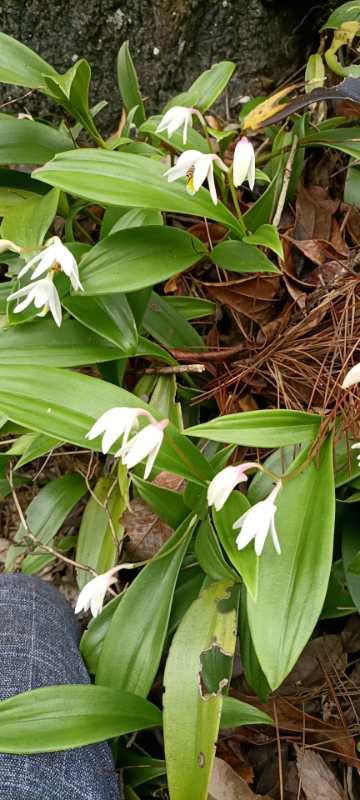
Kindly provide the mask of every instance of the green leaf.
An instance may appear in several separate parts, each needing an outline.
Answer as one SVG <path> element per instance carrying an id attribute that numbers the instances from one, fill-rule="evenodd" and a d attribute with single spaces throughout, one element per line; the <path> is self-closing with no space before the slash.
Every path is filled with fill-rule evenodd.
<path id="1" fill-rule="evenodd" d="M 305 92 L 308 93 L 323 86 L 326 79 L 325 65 L 321 53 L 314 53 L 309 56 L 306 67 L 305 74 Z"/>
<path id="2" fill-rule="evenodd" d="M 114 346 L 129 355 L 135 354 L 137 348 L 138 340 L 136 325 L 130 306 L 125 296 L 121 294 L 103 295 L 96 297 L 87 297 L 81 294 L 75 294 L 62 299 L 62 304 L 80 323 L 108 341 Z"/>
<path id="3" fill-rule="evenodd" d="M 21 450 L 18 450 L 22 456 L 17 462 L 15 470 L 18 470 L 26 464 L 42 456 L 62 445 L 60 441 L 51 437 L 42 434 L 34 433 L 30 434 L 26 434 L 18 439 L 17 442 L 21 439 L 23 442 L 23 446 Z M 7 452 L 12 452 L 12 447 L 11 449 Z"/>
<path id="4" fill-rule="evenodd" d="M 360 577 L 358 568 L 360 547 L 359 538 L 359 505 L 347 506 L 343 511 L 341 516 L 342 538 L 342 552 L 343 564 L 347 586 L 354 604 L 359 612 L 360 608 Z"/>
<path id="5" fill-rule="evenodd" d="M 140 125 L 145 119 L 145 111 L 139 87 L 138 79 L 130 52 L 128 41 L 124 41 L 119 50 L 117 60 L 117 74 L 119 90 L 125 109 L 128 112 L 136 107 L 134 114 L 133 121 L 135 125 Z"/>
<path id="6" fill-rule="evenodd" d="M 166 109 L 170 108 L 175 105 L 179 105 L 198 108 L 201 111 L 205 111 L 212 106 L 217 99 L 222 93 L 232 76 L 235 69 L 235 63 L 228 61 L 222 61 L 214 65 L 199 76 L 188 90 L 175 97 L 167 104 Z"/>
<path id="7" fill-rule="evenodd" d="M 229 210 L 220 202 L 214 206 L 208 191 L 202 187 L 193 197 L 186 192 L 185 179 L 169 183 L 164 175 L 167 166 L 149 158 L 128 153 L 100 151 L 96 149 L 87 148 L 77 150 L 72 153 L 59 155 L 44 166 L 33 173 L 34 178 L 91 201 L 106 205 L 136 207 L 204 216 L 222 223 L 238 234 L 243 233 L 239 223 Z"/>
<path id="8" fill-rule="evenodd" d="M 164 142 L 179 152 L 182 152 L 187 149 L 194 149 L 204 153 L 209 153 L 209 146 L 207 140 L 195 129 L 189 126 L 188 131 L 187 142 L 183 144 L 183 133 L 182 129 L 175 131 L 170 137 L 166 130 L 158 134 L 156 131 L 162 119 L 162 115 L 150 117 L 141 127 L 139 133 L 142 134 L 149 134 L 156 137 L 160 141 Z"/>
<path id="9" fill-rule="evenodd" d="M 259 560 L 254 551 L 253 543 L 251 543 L 245 548 L 239 551 L 236 544 L 237 531 L 233 530 L 233 525 L 250 507 L 247 498 L 239 492 L 235 491 L 231 495 L 220 511 L 213 510 L 213 518 L 215 527 L 221 544 L 224 549 L 227 556 L 239 575 L 241 576 L 248 590 L 253 598 L 256 599 L 257 593 L 259 565 Z"/>
<path id="10" fill-rule="evenodd" d="M 48 482 L 30 503 L 26 509 L 25 518 L 30 531 L 41 544 L 49 544 L 63 524 L 66 518 L 76 504 L 86 492 L 86 485 L 84 480 L 78 473 L 69 473 L 61 478 Z M 14 546 L 9 549 L 6 565 L 7 570 L 12 568 L 13 559 L 25 551 L 25 547 Z M 23 563 L 28 573 L 36 571 L 38 555 L 28 555 Z M 21 542 L 26 536 L 27 531 L 21 523 L 15 536 L 15 542 Z"/>
<path id="11" fill-rule="evenodd" d="M 0 330 L 0 366 L 13 365 L 28 365 L 65 367 L 78 366 L 108 361 L 124 356 L 123 350 L 91 332 L 75 321 L 65 320 L 59 329 L 52 320 L 33 321 L 23 325 L 17 325 L 5 330 Z"/>
<path id="12" fill-rule="evenodd" d="M 62 75 L 58 74 L 49 76 L 45 76 L 45 83 L 49 94 L 59 102 L 68 112 L 72 114 L 89 133 L 101 144 L 102 140 L 98 132 L 89 108 L 89 90 L 91 75 L 91 69 L 89 63 L 84 59 L 80 59 Z"/>
<path id="13" fill-rule="evenodd" d="M 39 194 L 43 194 L 47 192 L 47 186 L 42 187 L 40 183 L 35 181 L 26 173 L 4 167 L 0 169 L 0 215 L 3 216 L 25 199 L 36 198 Z M 39 192 L 38 187 L 40 187 L 45 191 Z"/>
<path id="14" fill-rule="evenodd" d="M 247 229 L 254 233 L 264 224 L 269 224 L 275 211 L 281 189 L 283 182 L 283 165 L 281 160 L 276 171 L 269 185 L 259 198 L 248 210 L 243 216 L 243 221 Z"/>
<path id="15" fill-rule="evenodd" d="M 46 195 L 28 199 L 19 204 L 9 212 L 5 216 L 1 224 L 0 231 L 1 237 L 15 242 L 20 247 L 25 248 L 30 251 L 35 249 L 41 246 L 48 231 L 54 219 L 57 210 L 59 198 L 59 191 L 55 189 L 50 191 Z"/>
<path id="16" fill-rule="evenodd" d="M 182 494 L 178 491 L 174 491 L 157 485 L 149 481 L 145 481 L 138 476 L 133 475 L 132 480 L 141 499 L 150 506 L 150 507 L 160 518 L 163 521 L 175 529 L 183 522 L 189 511 L 184 502 Z"/>
<path id="17" fill-rule="evenodd" d="M 302 145 L 306 147 L 313 146 L 329 147 L 338 150 L 347 154 L 358 160 L 360 156 L 360 127 L 351 127 L 347 128 L 337 128 L 332 130 L 327 129 L 322 131 L 306 135 L 302 141 Z"/>
<path id="18" fill-rule="evenodd" d="M 347 171 L 346 180 L 344 190 L 344 202 L 348 203 L 349 205 L 353 205 L 358 208 L 360 207 L 360 170 L 355 166 L 350 165 Z"/>
<path id="19" fill-rule="evenodd" d="M 0 82 L 11 84 L 37 89 L 45 89 L 44 75 L 57 75 L 56 71 L 45 61 L 32 50 L 14 38 L 2 32 L 0 34 Z"/>
<path id="20" fill-rule="evenodd" d="M 205 246 L 196 238 L 179 229 L 156 225 L 120 231 L 102 240 L 85 255 L 81 262 L 81 279 L 85 292 L 90 295 L 120 292 L 130 292 L 159 283 L 185 270 L 200 260 L 207 252 Z"/>
<path id="21" fill-rule="evenodd" d="M 344 567 L 343 560 L 341 559 L 334 562 L 331 570 L 327 592 L 321 615 L 321 619 L 327 619 L 340 618 L 351 614 L 356 613 L 357 609 L 350 593 L 347 587 L 347 582 Z M 355 581 L 353 585 L 356 595 L 356 589 L 358 589 L 357 595 L 359 599 L 358 608 L 360 607 L 360 581 L 358 587 Z"/>
<path id="22" fill-rule="evenodd" d="M 29 754 L 51 752 L 70 749 L 106 740 L 135 731 L 161 725 L 161 712 L 147 700 L 124 692 L 106 687 L 87 685 L 60 685 L 40 688 L 12 697 L 0 703 L 0 749 L 2 753 Z"/>
<path id="23" fill-rule="evenodd" d="M 72 140 L 63 132 L 53 128 L 48 125 L 26 119 L 16 119 L 12 116 L 7 120 L 3 116 L 0 120 L 0 164 L 41 164 L 52 158 L 55 154 L 73 149 L 74 145 Z"/>
<path id="24" fill-rule="evenodd" d="M 136 753 L 126 748 L 119 747 L 117 751 L 118 760 L 124 770 L 124 781 L 128 789 L 131 786 L 139 786 L 149 781 L 166 774 L 166 766 L 165 761 L 158 759 L 154 759 L 142 753 Z M 130 800 L 135 796 L 130 795 Z M 128 795 L 125 800 L 129 800 Z"/>
<path id="25" fill-rule="evenodd" d="M 122 594 L 119 594 L 106 604 L 100 614 L 91 620 L 88 627 L 84 632 L 81 639 L 80 646 L 81 653 L 89 672 L 95 675 L 96 674 L 104 640 L 109 628 L 113 616 L 118 605 L 122 598 Z"/>
<path id="26" fill-rule="evenodd" d="M 320 30 L 331 28 L 335 29 L 340 27 L 344 22 L 360 21 L 360 0 L 349 0 L 349 2 L 343 3 L 331 13 L 329 17 Z"/>
<path id="27" fill-rule="evenodd" d="M 236 573 L 232 570 L 226 562 L 208 517 L 202 521 L 197 532 L 195 546 L 195 554 L 202 569 L 212 580 L 219 581 L 227 579 L 232 581 L 236 581 L 237 577 Z"/>
<path id="28" fill-rule="evenodd" d="M 160 211 L 154 211 L 150 209 L 132 208 L 128 210 L 120 207 L 109 207 L 105 212 L 102 221 L 100 238 L 102 239 L 121 230 L 142 227 L 146 225 L 163 225 L 164 220 Z"/>
<path id="29" fill-rule="evenodd" d="M 186 348 L 200 350 L 204 349 L 204 343 L 202 339 L 195 329 L 183 317 L 177 310 L 167 303 L 165 299 L 154 292 L 153 291 L 145 313 L 143 323 L 146 330 L 152 337 L 169 349 L 178 348 Z"/>
<path id="30" fill-rule="evenodd" d="M 212 261 L 220 267 L 236 272 L 244 273 L 257 272 L 278 273 L 279 271 L 266 255 L 256 247 L 250 244 L 246 244 L 242 241 L 228 240 L 215 246 L 210 255 Z"/>
<path id="31" fill-rule="evenodd" d="M 299 445 L 288 445 L 290 446 L 280 448 L 274 452 L 263 461 L 263 465 L 268 473 L 258 470 L 253 477 L 248 490 L 247 497 L 251 505 L 263 500 L 267 497 L 273 487 L 273 476 L 280 478 L 289 471 L 295 459 L 299 454 Z"/>
<path id="32" fill-rule="evenodd" d="M 179 570 L 191 537 L 196 517 L 188 517 L 161 549 L 154 559 L 143 569 L 131 584 L 113 616 L 104 643 L 98 666 L 96 678 L 98 684 L 113 686 L 144 696 L 149 692 L 158 669 L 167 631 L 172 600 Z"/>
<path id="33" fill-rule="evenodd" d="M 242 242 L 253 245 L 259 245 L 270 249 L 278 255 L 282 260 L 284 257 L 283 246 L 277 229 L 271 224 L 263 224 L 253 233 L 243 237 Z"/>
<path id="34" fill-rule="evenodd" d="M 304 412 L 287 410 L 270 410 L 244 412 L 216 418 L 203 424 L 186 429 L 186 435 L 210 439 L 214 441 L 253 447 L 279 447 L 311 440 L 317 435 L 321 421 L 321 416 Z"/>
<path id="35" fill-rule="evenodd" d="M 205 576 L 198 564 L 194 562 L 190 555 L 191 563 L 186 563 L 186 558 L 179 574 L 172 605 L 168 630 L 168 635 L 173 634 L 183 618 L 185 614 L 192 604 L 197 598 L 203 585 L 205 580 Z"/>
<path id="36" fill-rule="evenodd" d="M 272 689 L 276 689 L 290 672 L 306 644 L 320 615 L 326 594 L 332 562 L 335 502 L 332 454 L 332 441 L 331 436 L 324 444 L 318 460 L 313 460 L 295 477 L 285 482 L 277 500 L 276 526 L 282 549 L 281 555 L 277 554 L 269 537 L 259 561 L 259 573 L 258 592 L 256 604 L 248 594 L 247 600 L 248 616 L 251 634 L 260 664 Z M 294 470 L 304 463 L 307 453 L 301 453 L 294 466 Z"/>
<path id="37" fill-rule="evenodd" d="M 225 696 L 223 702 L 223 707 L 220 724 L 220 728 L 232 728 L 247 725 L 269 725 L 274 726 L 274 721 L 270 716 L 253 706 L 247 703 L 240 701 L 233 697 L 229 697 Z"/>
<path id="38" fill-rule="evenodd" d="M 200 596 L 188 610 L 175 634 L 167 661 L 164 676 L 165 693 L 164 698 L 164 737 L 169 791 L 171 800 L 187 800 L 191 798 L 206 800 L 213 763 L 223 701 L 222 691 L 229 681 L 235 644 L 236 612 L 236 599 L 233 585 L 228 581 L 213 584 L 201 592 Z"/>
<path id="39" fill-rule="evenodd" d="M 104 573 L 117 563 L 118 544 L 123 532 L 120 522 L 121 516 L 126 507 L 126 501 L 121 495 L 118 484 L 114 482 L 114 477 L 100 477 L 93 491 L 82 516 L 77 543 L 76 554 L 76 560 L 83 565 L 91 567 L 100 574 Z M 77 582 L 81 590 L 93 576 L 83 570 L 77 569 Z"/>
<path id="40" fill-rule="evenodd" d="M 201 298 L 186 296 L 165 296 L 163 299 L 168 306 L 173 310 L 174 309 L 187 320 L 198 319 L 215 314 L 216 309 L 216 305 L 214 302 Z"/>
<path id="41" fill-rule="evenodd" d="M 270 693 L 270 688 L 259 662 L 251 636 L 248 619 L 246 604 L 246 586 L 241 587 L 240 604 L 239 622 L 238 626 L 241 661 L 244 671 L 245 678 L 247 683 L 256 693 L 262 702 L 266 702 Z"/>

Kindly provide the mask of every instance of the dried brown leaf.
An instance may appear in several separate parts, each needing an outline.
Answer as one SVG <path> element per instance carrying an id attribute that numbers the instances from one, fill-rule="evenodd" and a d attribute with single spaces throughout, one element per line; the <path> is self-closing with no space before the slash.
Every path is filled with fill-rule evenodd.
<path id="1" fill-rule="evenodd" d="M 295 745 L 298 770 L 302 789 L 307 799 L 308 800 L 344 800 L 345 795 L 341 785 L 321 755 L 310 749 L 304 749 Z"/>

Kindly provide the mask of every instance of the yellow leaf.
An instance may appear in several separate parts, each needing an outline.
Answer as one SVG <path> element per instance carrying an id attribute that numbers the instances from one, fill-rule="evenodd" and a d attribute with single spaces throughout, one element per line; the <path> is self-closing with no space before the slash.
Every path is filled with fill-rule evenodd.
<path id="1" fill-rule="evenodd" d="M 243 128 L 250 130 L 255 130 L 263 124 L 267 119 L 271 117 L 279 111 L 284 108 L 284 103 L 279 102 L 279 100 L 292 93 L 296 87 L 296 83 L 291 85 L 287 86 L 270 97 L 258 105 L 252 110 L 249 113 L 245 118 Z"/>

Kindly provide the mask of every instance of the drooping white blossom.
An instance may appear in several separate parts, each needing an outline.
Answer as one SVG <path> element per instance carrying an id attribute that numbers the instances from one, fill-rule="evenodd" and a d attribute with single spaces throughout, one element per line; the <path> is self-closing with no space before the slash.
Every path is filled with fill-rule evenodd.
<path id="1" fill-rule="evenodd" d="M 41 309 L 37 316 L 44 316 L 50 311 L 57 326 L 61 327 L 62 313 L 60 299 L 58 293 L 51 276 L 46 277 L 23 287 L 8 296 L 8 301 L 17 300 L 23 297 L 24 299 L 17 304 L 14 309 L 14 313 L 20 313 L 33 303 L 36 309 Z"/>
<path id="2" fill-rule="evenodd" d="M 195 114 L 203 122 L 202 116 L 198 110 L 192 107 L 174 106 L 165 113 L 156 129 L 156 133 L 160 133 L 166 130 L 170 138 L 178 129 L 183 128 L 183 144 L 186 144 L 187 140 L 188 128 L 192 126 L 192 118 Z"/>
<path id="3" fill-rule="evenodd" d="M 117 581 L 116 574 L 119 570 L 119 567 L 114 567 L 106 572 L 95 577 L 88 582 L 83 588 L 80 593 L 76 604 L 75 611 L 76 615 L 81 612 L 90 610 L 93 617 L 97 617 L 101 613 L 103 606 L 106 593 L 111 585 Z"/>
<path id="4" fill-rule="evenodd" d="M 344 380 L 342 384 L 342 388 L 345 389 L 349 388 L 355 384 L 360 382 L 360 361 L 350 369 L 346 375 Z"/>
<path id="5" fill-rule="evenodd" d="M 238 142 L 235 148 L 233 160 L 233 182 L 236 187 L 240 186 L 247 178 L 251 190 L 253 189 L 255 182 L 255 154 L 253 146 L 247 137 L 243 136 Z"/>
<path id="6" fill-rule="evenodd" d="M 165 419 L 159 422 L 154 421 L 146 426 L 129 441 L 123 445 L 116 455 L 120 457 L 124 465 L 130 469 L 146 459 L 144 475 L 145 481 L 149 476 L 163 441 L 164 431 L 170 420 Z"/>
<path id="7" fill-rule="evenodd" d="M 214 162 L 224 172 L 228 172 L 228 169 L 219 156 L 215 154 L 204 154 L 199 151 L 190 149 L 180 155 L 175 165 L 164 173 L 170 183 L 182 177 L 187 177 L 187 182 L 186 187 L 188 192 L 193 195 L 198 191 L 203 183 L 207 180 L 211 197 L 215 205 L 218 201 L 214 177 Z"/>
<path id="8" fill-rule="evenodd" d="M 132 429 L 137 423 L 139 417 L 144 416 L 151 422 L 155 422 L 151 414 L 145 410 L 140 408 L 124 407 L 114 407 L 103 413 L 95 423 L 85 437 L 92 440 L 103 434 L 102 443 L 102 451 L 104 454 L 108 453 L 114 443 L 123 435 L 122 447 L 126 445 Z"/>
<path id="9" fill-rule="evenodd" d="M 79 272 L 77 263 L 75 258 L 71 252 L 61 241 L 59 237 L 54 236 L 46 243 L 45 247 L 28 262 L 21 270 L 18 277 L 20 278 L 26 274 L 35 267 L 30 280 L 35 280 L 46 273 L 50 270 L 61 270 L 69 279 L 74 290 L 83 290 L 79 277 Z"/>
<path id="10" fill-rule="evenodd" d="M 266 539 L 270 532 L 275 550 L 280 556 L 281 552 L 280 545 L 275 525 L 275 517 L 277 509 L 275 501 L 279 492 L 283 488 L 280 480 L 275 486 L 266 499 L 255 504 L 242 515 L 233 525 L 234 530 L 241 529 L 236 541 L 239 550 L 244 549 L 253 539 L 254 541 L 256 555 L 260 556 L 263 550 Z"/>
<path id="11" fill-rule="evenodd" d="M 220 511 L 228 499 L 233 490 L 239 483 L 247 481 L 246 470 L 253 468 L 258 468 L 258 463 L 248 462 L 237 466 L 228 466 L 217 473 L 209 485 L 207 494 L 208 506 L 215 506 L 216 511 Z"/>

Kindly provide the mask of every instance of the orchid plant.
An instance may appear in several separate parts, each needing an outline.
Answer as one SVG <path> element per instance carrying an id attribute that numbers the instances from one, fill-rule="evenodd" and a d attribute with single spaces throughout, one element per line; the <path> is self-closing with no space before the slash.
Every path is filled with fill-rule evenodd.
<path id="1" fill-rule="evenodd" d="M 124 108 L 120 130 L 106 139 L 97 129 L 101 106 L 88 107 L 89 66 L 83 58 L 62 75 L 24 45 L 0 33 L 0 81 L 36 88 L 66 110 L 66 119 L 54 127 L 39 121 L 1 113 L 0 258 L 3 278 L 0 288 L 0 415 L 4 452 L 0 455 L 1 485 L 15 496 L 34 460 L 46 465 L 55 453 L 76 454 L 71 471 L 44 484 L 30 503 L 7 555 L 6 569 L 35 573 L 56 559 L 75 565 L 78 590 L 76 613 L 85 613 L 81 651 L 95 682 L 86 691 L 87 714 L 97 705 L 99 686 L 118 691 L 117 726 L 109 725 L 109 738 L 118 738 L 147 727 L 163 725 L 164 755 L 156 773 L 157 793 L 168 791 L 170 800 L 206 800 L 219 728 L 243 724 L 250 707 L 228 696 L 237 629 L 247 686 L 263 700 L 283 683 L 329 606 L 337 617 L 344 613 L 344 599 L 333 575 L 333 543 L 349 536 L 347 502 L 356 503 L 360 470 L 358 443 L 360 367 L 351 351 L 338 378 L 342 393 L 338 406 L 326 413 L 290 406 L 242 410 L 236 404 L 224 415 L 212 399 L 201 404 L 209 345 L 204 338 L 217 310 L 200 289 L 216 275 L 219 284 L 229 271 L 234 280 L 275 276 L 288 281 L 280 219 L 287 200 L 293 201 L 308 153 L 329 147 L 356 160 L 359 153 L 359 129 L 338 116 L 334 124 L 316 115 L 314 96 L 304 94 L 296 101 L 310 110 L 299 116 L 282 90 L 275 97 L 251 99 L 235 121 L 209 113 L 230 80 L 236 66 L 230 62 L 216 63 L 157 116 L 147 116 L 127 42 L 121 46 L 118 63 L 119 86 Z M 169 530 L 169 537 L 151 557 L 138 561 L 127 557 L 123 520 L 134 499 L 144 502 Z M 306 85 L 321 93 L 324 82 L 322 49 L 307 67 Z M 11 736 L 16 752 L 37 750 L 29 725 Z M 84 509 L 77 537 L 63 534 L 63 524 L 80 500 Z M 327 30 L 339 31 L 348 20 L 348 2 L 330 17 Z M 190 292 L 177 293 L 179 276 L 196 276 Z M 147 699 L 155 680 L 162 679 L 166 693 Z M 253 722 L 272 725 L 267 714 L 252 707 Z M 338 408 L 350 408 L 355 427 L 349 431 Z M 346 610 L 360 607 L 349 582 Z M 55 722 L 49 748 L 59 748 L 58 726 Z M 67 747 L 74 747 L 74 731 L 67 726 Z M 344 558 L 340 569 L 351 574 L 352 564 Z M 6 737 L 6 700 L 0 737 Z M 168 486 L 169 477 L 177 476 L 176 490 Z M 31 712 L 38 727 L 36 700 Z M 335 44 L 326 62 L 335 61 Z M 64 687 L 53 687 L 57 700 Z M 15 699 L 21 715 L 23 697 Z"/>

